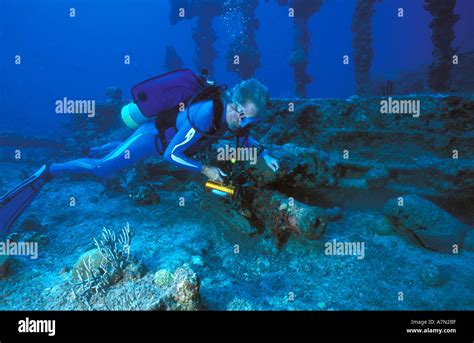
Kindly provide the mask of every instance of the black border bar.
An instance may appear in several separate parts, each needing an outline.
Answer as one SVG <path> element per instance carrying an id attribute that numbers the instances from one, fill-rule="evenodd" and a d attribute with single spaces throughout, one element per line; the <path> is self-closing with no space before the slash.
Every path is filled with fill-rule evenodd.
<path id="1" fill-rule="evenodd" d="M 72 312 L 50 311 L 46 312 L 32 311 L 0 311 L 0 338 L 2 343 L 10 341 L 2 337 L 21 337 L 29 340 L 34 338 L 49 339 L 71 336 L 81 337 L 100 336 L 157 336 L 213 336 L 217 335 L 232 336 L 295 336 L 398 337 L 433 340 L 456 341 L 460 337 L 468 338 L 470 342 L 474 341 L 474 316 L 472 311 L 398 311 L 394 312 L 356 311 L 322 311 L 308 312 L 296 311 L 222 312 L 216 311 L 182 312 Z M 27 319 L 34 320 L 55 320 L 55 336 L 51 337 L 44 333 L 18 333 L 19 321 Z M 457 333 L 407 333 L 407 329 L 455 329 Z"/>

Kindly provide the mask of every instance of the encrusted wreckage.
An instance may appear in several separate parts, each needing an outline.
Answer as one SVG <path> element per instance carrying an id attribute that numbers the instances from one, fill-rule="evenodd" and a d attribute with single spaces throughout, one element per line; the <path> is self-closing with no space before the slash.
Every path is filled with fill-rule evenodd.
<path id="1" fill-rule="evenodd" d="M 284 100 L 273 100 L 271 113 L 263 124 L 256 128 L 256 135 L 280 162 L 282 168 L 276 173 L 272 173 L 261 160 L 256 167 L 246 166 L 251 170 L 239 184 L 252 180 L 255 184 L 254 191 L 247 191 L 242 205 L 248 207 L 266 226 L 274 231 L 279 241 L 286 241 L 291 233 L 311 239 L 320 238 L 324 230 L 324 223 L 341 217 L 341 212 L 335 205 L 344 207 L 361 199 L 365 202 L 381 209 L 388 199 L 404 195 L 415 195 L 426 198 L 442 205 L 449 203 L 451 212 L 466 222 L 473 223 L 472 208 L 468 208 L 474 198 L 474 138 L 473 133 L 474 99 L 469 97 L 412 95 L 402 99 L 420 101 L 421 108 L 417 116 L 406 114 L 383 114 L 380 109 L 382 98 L 366 99 L 355 97 L 345 100 L 330 99 L 306 101 Z M 288 203 L 295 201 L 297 210 L 305 214 L 298 217 L 289 211 Z M 454 241 L 450 241 L 433 250 L 447 251 Z M 418 198 L 417 206 L 425 207 L 423 198 Z M 251 205 L 245 203 L 250 192 Z M 318 206 L 333 207 L 325 211 Z M 457 234 L 455 242 L 463 242 Z"/>
<path id="2" fill-rule="evenodd" d="M 226 161 L 219 161 L 215 152 L 219 146 L 233 144 L 233 142 L 219 142 L 198 157 L 206 163 L 219 166 L 231 176 L 232 183 L 237 189 L 234 205 L 257 225 L 274 233 L 280 247 L 292 236 L 307 239 L 321 239 L 329 222 L 340 219 L 343 214 L 341 208 L 375 208 L 381 211 L 388 200 L 403 196 L 416 195 L 438 204 L 434 206 L 441 211 L 444 204 L 451 204 L 450 212 L 469 225 L 474 222 L 472 206 L 474 194 L 474 123 L 471 119 L 474 111 L 474 97 L 411 95 L 392 98 L 419 101 L 420 107 L 416 116 L 409 113 L 382 113 L 381 104 L 387 97 L 369 98 L 352 97 L 346 100 L 336 99 L 305 100 L 285 99 L 272 99 L 269 117 L 256 127 L 253 134 L 280 162 L 280 169 L 274 174 L 260 158 L 256 165 L 246 162 L 231 163 Z M 135 180 L 137 186 L 145 181 L 162 182 L 163 175 L 180 174 L 175 170 L 156 161 L 148 161 L 138 168 Z M 448 247 L 444 245 L 437 250 L 448 251 Z M 463 243 L 458 234 L 454 240 Z M 423 199 L 417 205 L 424 207 Z"/>

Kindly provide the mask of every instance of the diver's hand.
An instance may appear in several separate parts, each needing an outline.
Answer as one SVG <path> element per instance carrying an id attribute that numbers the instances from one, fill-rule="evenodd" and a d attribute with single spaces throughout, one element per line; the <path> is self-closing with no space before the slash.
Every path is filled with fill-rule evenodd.
<path id="1" fill-rule="evenodd" d="M 227 176 L 227 174 L 226 174 L 219 169 L 220 168 L 209 166 L 202 166 L 202 168 L 201 173 L 207 176 L 210 180 L 215 181 L 223 182 L 223 180 L 222 176 Z"/>
<path id="2" fill-rule="evenodd" d="M 274 172 L 276 172 L 277 171 L 279 167 L 278 160 L 268 154 L 264 156 L 264 160 L 267 166 Z"/>

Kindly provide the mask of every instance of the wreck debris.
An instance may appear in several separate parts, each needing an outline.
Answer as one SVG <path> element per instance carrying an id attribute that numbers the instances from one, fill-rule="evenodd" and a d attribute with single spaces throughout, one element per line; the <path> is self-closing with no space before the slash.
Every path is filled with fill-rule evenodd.
<path id="1" fill-rule="evenodd" d="M 294 26 L 295 30 L 294 37 L 294 45 L 289 64 L 294 68 L 294 77 L 296 85 L 295 93 L 298 98 L 306 98 L 306 85 L 311 83 L 311 77 L 307 73 L 307 67 L 309 60 L 309 49 L 311 37 L 308 27 L 309 18 L 319 11 L 323 3 L 323 0 L 314 0 L 310 1 L 306 0 L 277 0 L 279 5 L 289 5 L 290 8 L 294 10 Z"/>
<path id="2" fill-rule="evenodd" d="M 372 37 L 372 17 L 374 13 L 374 7 L 376 0 L 357 0 L 352 22 L 352 27 L 353 37 L 352 44 L 354 56 L 354 66 L 356 89 L 356 94 L 363 96 L 369 95 L 370 91 L 370 70 L 373 58 Z"/>
<path id="3" fill-rule="evenodd" d="M 306 239 L 315 240 L 323 236 L 327 223 L 342 216 L 340 208 L 325 209 L 315 206 L 308 205 L 283 195 L 281 193 L 263 189 L 256 193 L 252 206 L 258 218 L 266 224 L 264 225 L 273 232 L 277 240 L 278 246 L 280 247 L 287 242 L 291 235 L 296 235 Z"/>
<path id="4" fill-rule="evenodd" d="M 429 68 L 428 79 L 428 83 L 432 91 L 439 92 L 449 91 L 449 83 L 452 66 L 452 59 L 458 49 L 454 49 L 451 45 L 455 37 L 454 25 L 459 19 L 459 15 L 454 14 L 454 9 L 456 4 L 456 0 L 425 0 L 424 6 L 425 10 L 429 11 L 433 17 L 429 25 L 432 31 L 432 35 L 433 49 L 432 54 L 434 59 Z"/>
<path id="5" fill-rule="evenodd" d="M 282 210 L 292 197 L 303 208 L 311 208 L 314 204 L 324 207 L 329 207 L 336 203 L 340 206 L 351 201 L 353 195 L 364 194 L 380 198 L 382 206 L 388 197 L 403 194 L 415 194 L 435 200 L 469 202 L 474 192 L 474 169 L 472 150 L 474 142 L 470 133 L 474 127 L 469 119 L 474 107 L 473 98 L 456 96 L 436 97 L 421 94 L 421 118 L 409 116 L 380 114 L 380 98 L 367 99 L 356 97 L 344 101 L 331 99 L 306 101 L 293 99 L 272 99 L 271 113 L 262 124 L 255 127 L 255 136 L 275 158 L 279 159 L 280 169 L 273 173 L 259 157 L 256 165 L 247 164 L 243 172 L 229 171 L 226 166 L 235 167 L 243 162 L 221 165 L 209 151 L 203 158 L 210 164 L 215 164 L 234 177 L 233 182 L 240 197 L 235 205 L 237 213 L 243 213 L 257 229 L 261 230 L 260 224 L 277 236 L 277 241 L 283 241 L 292 236 L 307 239 L 306 233 L 311 232 L 311 223 L 296 223 L 291 212 Z M 153 170 L 167 166 L 147 163 L 143 166 L 151 180 L 154 175 L 172 175 L 173 171 Z M 384 219 L 382 234 L 391 234 L 391 225 Z M 456 159 L 450 154 L 455 147 L 460 151 L 462 158 Z M 394 153 L 394 147 L 401 150 L 401 146 L 409 153 L 402 155 Z M 294 102 L 294 112 L 288 110 L 288 102 Z M 313 237 L 318 235 L 315 229 Z"/>
<path id="6" fill-rule="evenodd" d="M 0 280 L 3 279 L 7 278 L 10 272 L 10 269 L 12 261 L 11 257 L 6 255 L 0 255 Z"/>
<path id="7" fill-rule="evenodd" d="M 213 75 L 213 63 L 217 55 L 217 53 L 213 45 L 216 39 L 216 34 L 212 26 L 213 18 L 222 14 L 224 7 L 224 2 L 220 0 L 172 0 L 170 2 L 171 7 L 170 18 L 171 25 L 175 25 L 180 19 L 191 19 L 197 16 L 197 26 L 193 28 L 193 32 L 192 36 L 196 46 L 196 52 L 195 61 L 198 70 L 207 69 L 210 75 Z"/>
<path id="8" fill-rule="evenodd" d="M 451 252 L 462 247 L 464 238 L 467 231 L 467 226 L 456 219 L 447 212 L 431 202 L 416 195 L 403 195 L 398 198 L 389 200 L 384 207 L 384 212 L 387 218 L 390 220 L 396 231 L 404 237 L 418 245 L 431 250 L 443 252 Z"/>
<path id="9" fill-rule="evenodd" d="M 287 183 L 287 187 L 300 189 L 317 190 L 323 186 L 334 188 L 377 191 L 390 191 L 401 194 L 411 193 L 465 202 L 473 200 L 474 188 L 474 141 L 472 137 L 473 123 L 469 119 L 474 110 L 474 100 L 470 97 L 449 96 L 445 97 L 435 97 L 420 94 L 420 118 L 414 118 L 410 115 L 380 115 L 380 98 L 337 100 L 330 99 L 306 101 L 291 99 L 272 100 L 272 115 L 268 117 L 267 122 L 255 128 L 255 135 L 274 156 L 285 162 L 284 167 L 277 175 L 263 174 L 268 182 Z M 288 111 L 289 102 L 294 104 L 294 113 Z M 400 149 L 408 152 L 402 155 L 394 153 Z M 363 114 L 366 121 L 357 120 Z"/>
<path id="10" fill-rule="evenodd" d="M 387 80 L 382 86 L 382 93 L 381 91 L 382 96 L 391 96 L 393 93 L 393 84 L 394 84 L 392 80 Z"/>
<path id="11" fill-rule="evenodd" d="M 341 189 L 385 191 L 391 191 L 397 193 L 415 192 L 421 195 L 436 197 L 448 196 L 460 199 L 468 199 L 472 197 L 474 186 L 474 166 L 467 161 L 459 161 L 447 160 L 442 164 L 436 159 L 419 159 L 415 161 L 405 163 L 396 161 L 383 163 L 376 160 L 358 160 L 344 159 L 341 154 L 330 153 L 317 149 L 300 147 L 293 144 L 286 144 L 282 146 L 268 145 L 275 157 L 284 162 L 282 169 L 276 174 L 266 173 L 262 174 L 265 182 L 274 183 L 279 187 L 301 191 L 325 187 Z M 461 185 L 455 176 L 466 175 Z M 430 174 L 433 178 L 426 178 Z"/>
<path id="12" fill-rule="evenodd" d="M 138 186 L 134 193 L 128 195 L 137 205 L 142 205 L 146 206 L 159 204 L 160 200 L 159 191 L 158 193 L 159 188 L 157 185 L 150 183 L 145 183 L 147 184 L 142 184 Z"/>

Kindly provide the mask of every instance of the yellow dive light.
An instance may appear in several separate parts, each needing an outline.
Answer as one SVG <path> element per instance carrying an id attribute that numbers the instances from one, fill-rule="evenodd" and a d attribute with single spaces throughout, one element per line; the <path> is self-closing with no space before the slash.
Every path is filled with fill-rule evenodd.
<path id="1" fill-rule="evenodd" d="M 209 192 L 211 192 L 220 196 L 227 196 L 231 198 L 234 196 L 235 191 L 235 187 L 230 185 L 225 185 L 222 183 L 216 182 L 209 180 L 205 182 L 205 190 Z"/>

